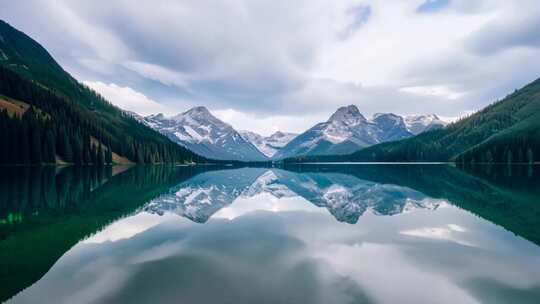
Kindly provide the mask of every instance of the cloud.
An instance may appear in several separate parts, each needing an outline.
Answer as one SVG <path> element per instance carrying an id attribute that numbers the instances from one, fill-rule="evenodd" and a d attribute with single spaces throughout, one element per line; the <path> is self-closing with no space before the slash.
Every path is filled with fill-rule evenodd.
<path id="1" fill-rule="evenodd" d="M 112 103 L 122 109 L 135 112 L 142 115 L 147 115 L 160 112 L 163 113 L 171 113 L 171 110 L 155 101 L 129 87 L 122 87 L 112 83 L 108 84 L 97 81 L 85 81 L 84 84 L 93 89 L 102 95 Z"/>
<path id="2" fill-rule="evenodd" d="M 367 22 L 371 14 L 371 7 L 366 5 L 359 5 L 351 7 L 347 10 L 345 17 L 347 21 L 349 18 L 348 25 L 344 29 L 341 34 L 341 39 L 347 39 L 364 24 Z"/>
<path id="3" fill-rule="evenodd" d="M 213 111 L 213 114 L 220 119 L 230 124 L 237 130 L 248 130 L 260 134 L 264 136 L 268 136 L 277 131 L 301 133 L 315 124 L 328 119 L 327 115 L 303 115 L 301 122 L 296 115 L 276 115 L 266 116 L 256 115 L 239 111 L 232 109 L 226 109 L 222 110 Z"/>
<path id="4" fill-rule="evenodd" d="M 189 76 L 183 74 L 158 65 L 143 62 L 133 61 L 129 61 L 122 64 L 127 68 L 149 79 L 158 81 L 165 85 L 172 85 L 184 88 L 188 86 L 189 82 Z"/>
<path id="5" fill-rule="evenodd" d="M 513 48 L 540 48 L 540 8 L 532 12 L 534 13 L 522 11 L 517 12 L 518 16 L 511 15 L 513 13 L 506 12 L 484 26 L 468 38 L 466 42 L 466 47 L 479 55 L 492 55 Z"/>
<path id="6" fill-rule="evenodd" d="M 419 6 L 417 7 L 416 11 L 420 13 L 435 12 L 440 10 L 447 6 L 450 2 L 452 0 L 427 0 Z"/>
<path id="7" fill-rule="evenodd" d="M 443 116 L 457 116 L 471 109 L 479 109 L 536 78 L 540 69 L 540 8 L 536 0 L 507 1 L 503 0 L 410 0 L 396 1 L 372 0 L 224 1 L 196 0 L 176 1 L 138 1 L 136 6 L 129 0 L 110 1 L 99 5 L 89 1 L 73 1 L 61 0 L 50 3 L 38 0 L 4 2 L 0 3 L 0 16 L 42 43 L 65 68 L 79 79 L 117 85 L 104 85 L 99 89 L 117 91 L 121 88 L 129 88 L 162 103 L 171 112 L 181 112 L 192 106 L 204 105 L 215 111 L 235 111 L 242 128 L 260 129 L 262 133 L 271 133 L 275 125 L 264 119 L 264 128 L 259 118 L 270 117 L 283 120 L 279 127 L 297 129 L 310 127 L 315 117 L 326 118 L 340 105 L 355 103 L 368 116 L 375 112 L 394 112 L 401 114 L 434 112 Z M 28 12 L 38 7 L 41 12 L 27 19 Z M 159 108 L 154 105 L 141 107 L 146 111 Z"/>
<path id="8" fill-rule="evenodd" d="M 424 96 L 431 96 L 442 97 L 449 100 L 454 100 L 458 99 L 466 93 L 461 92 L 457 92 L 445 86 L 415 86 L 411 87 L 404 87 L 399 90 L 403 92 Z"/>

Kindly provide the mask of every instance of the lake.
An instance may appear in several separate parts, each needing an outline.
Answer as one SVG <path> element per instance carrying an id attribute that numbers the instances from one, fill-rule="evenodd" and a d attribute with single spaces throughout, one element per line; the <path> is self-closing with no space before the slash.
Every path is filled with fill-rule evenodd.
<path id="1" fill-rule="evenodd" d="M 91 168 L 0 168 L 0 301 L 11 303 L 540 303 L 540 166 L 481 166 L 458 168 L 449 165 L 311 164 L 275 168 L 200 166 L 185 167 L 150 166 Z"/>

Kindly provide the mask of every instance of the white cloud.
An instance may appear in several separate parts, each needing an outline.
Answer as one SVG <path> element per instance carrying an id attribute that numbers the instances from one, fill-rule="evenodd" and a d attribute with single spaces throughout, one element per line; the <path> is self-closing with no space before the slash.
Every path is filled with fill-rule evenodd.
<path id="1" fill-rule="evenodd" d="M 171 113 L 170 109 L 149 98 L 143 94 L 134 90 L 129 87 L 122 87 L 112 83 L 108 84 L 97 81 L 85 81 L 84 84 L 93 89 L 105 97 L 109 101 L 122 109 L 135 112 L 142 115 L 146 115 L 159 112 L 164 113 Z"/>
<path id="2" fill-rule="evenodd" d="M 422 86 L 404 87 L 400 89 L 400 91 L 417 95 L 424 96 L 430 96 L 441 97 L 450 100 L 455 100 L 460 98 L 466 94 L 463 92 L 458 92 L 451 89 L 445 86 L 439 86 L 436 85 L 432 86 Z"/>
<path id="3" fill-rule="evenodd" d="M 169 69 L 158 65 L 143 62 L 133 61 L 129 61 L 123 64 L 125 67 L 137 73 L 146 78 L 158 81 L 166 85 L 174 85 L 180 87 L 187 87 L 189 83 L 189 77 L 186 75 Z"/>
<path id="4" fill-rule="evenodd" d="M 104 92 L 130 88 L 166 104 L 172 111 L 146 105 L 142 112 L 181 112 L 192 106 L 202 105 L 223 111 L 233 109 L 237 114 L 229 122 L 240 128 L 259 130 L 266 135 L 277 128 L 298 131 L 326 118 L 340 105 L 355 103 L 368 116 L 375 112 L 394 112 L 398 114 L 435 113 L 441 116 L 455 117 L 470 109 L 479 109 L 536 78 L 540 69 L 540 29 L 537 25 L 540 15 L 538 0 L 460 0 L 444 1 L 410 0 L 393 1 L 383 0 L 334 0 L 262 1 L 237 0 L 217 2 L 192 0 L 179 1 L 138 1 L 136 7 L 128 0 L 108 1 L 105 8 L 90 1 L 75 1 L 59 0 L 45 7 L 39 0 L 11 1 L 8 5 L 0 5 L 0 17 L 29 34 L 49 49 L 66 69 L 82 79 L 95 79 L 102 83 L 115 83 L 117 87 L 101 86 Z M 43 9 L 32 18 L 25 18 L 28 12 L 38 6 Z M 419 13 L 418 8 L 427 2 L 434 9 Z M 134 94 L 125 90 L 121 96 Z M 58 21 L 52 26 L 50 20 Z"/>
<path id="5" fill-rule="evenodd" d="M 320 115 L 303 115 L 301 118 L 297 116 L 277 115 L 255 115 L 242 112 L 232 109 L 227 109 L 212 111 L 215 116 L 233 126 L 237 130 L 247 130 L 255 132 L 264 136 L 268 136 L 277 131 L 300 133 L 319 122 L 327 120 L 328 116 L 324 114 Z"/>

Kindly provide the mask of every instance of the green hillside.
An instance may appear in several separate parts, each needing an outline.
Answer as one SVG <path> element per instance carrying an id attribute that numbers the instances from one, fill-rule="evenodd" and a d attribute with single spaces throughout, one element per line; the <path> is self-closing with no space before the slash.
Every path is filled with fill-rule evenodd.
<path id="1" fill-rule="evenodd" d="M 383 143 L 360 150 L 350 155 L 336 156 L 311 157 L 299 159 L 293 159 L 288 161 L 380 161 L 384 162 L 407 161 L 440 161 L 477 162 L 531 162 L 540 160 L 540 78 L 501 100 L 468 117 L 451 124 L 445 128 L 424 133 L 414 137 L 394 142 Z"/>
<path id="2" fill-rule="evenodd" d="M 31 38 L 0 20 L 0 143 L 11 142 L 9 149 L 3 149 L 0 153 L 0 164 L 54 163 L 59 161 L 79 164 L 96 163 L 127 162 L 151 163 L 162 162 L 200 162 L 205 160 L 192 152 L 172 142 L 164 136 L 140 123 L 123 111 L 110 103 L 97 93 L 80 83 L 65 71 L 61 67 L 44 48 Z M 13 103 L 30 106 L 22 115 L 13 115 Z"/>

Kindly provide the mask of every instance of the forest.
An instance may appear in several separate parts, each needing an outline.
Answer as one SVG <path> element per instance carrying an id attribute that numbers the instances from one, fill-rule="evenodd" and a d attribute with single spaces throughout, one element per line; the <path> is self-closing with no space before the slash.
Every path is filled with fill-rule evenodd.
<path id="1" fill-rule="evenodd" d="M 207 162 L 205 159 L 174 143 L 158 132 L 140 123 L 128 113 L 113 105 L 99 94 L 79 82 L 63 69 L 46 50 L 37 41 L 0 20 L 0 49 L 3 55 L 0 61 L 0 111 L 0 141 L 5 148 L 0 152 L 0 164 L 61 164 L 66 163 L 79 165 L 88 164 L 133 163 L 178 163 Z"/>
<path id="2" fill-rule="evenodd" d="M 77 165 L 88 164 L 102 165 L 117 162 L 128 163 L 196 162 L 204 159 L 170 141 L 165 137 L 141 124 L 127 114 L 112 106 L 100 96 L 88 89 L 87 95 L 92 93 L 95 100 L 88 109 L 52 90 L 47 89 L 21 77 L 13 71 L 0 66 L 0 94 L 8 97 L 1 97 L 7 100 L 11 99 L 27 104 L 29 108 L 21 115 L 10 113 L 6 109 L 0 110 L 0 142 L 4 143 L 6 148 L 0 151 L 0 164 L 35 164 L 72 163 Z M 91 108 L 101 107 L 103 111 L 115 111 L 116 120 L 106 121 L 95 115 L 98 110 Z M 125 128 L 130 128 L 139 139 L 124 131 Z"/>

